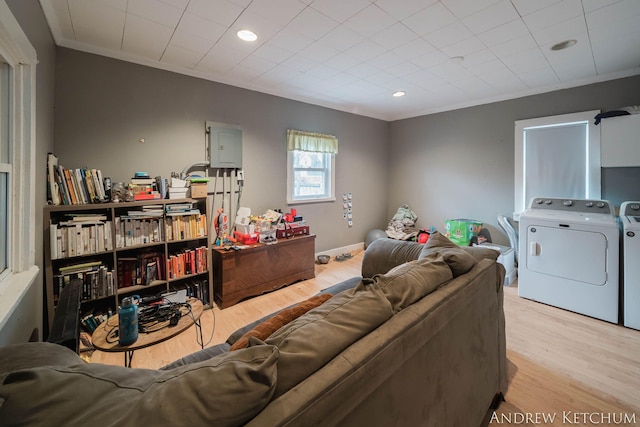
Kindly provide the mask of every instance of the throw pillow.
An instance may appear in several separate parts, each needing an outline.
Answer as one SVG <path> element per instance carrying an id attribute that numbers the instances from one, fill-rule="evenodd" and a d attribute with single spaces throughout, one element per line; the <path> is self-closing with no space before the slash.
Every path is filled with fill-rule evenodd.
<path id="1" fill-rule="evenodd" d="M 317 307 L 333 296 L 330 294 L 319 294 L 297 304 L 292 307 L 285 309 L 263 322 L 259 324 L 254 328 L 247 332 L 230 347 L 230 351 L 232 351 L 247 347 L 249 342 L 249 338 L 253 336 L 261 340 L 265 340 L 283 326 L 287 324 L 314 308 Z"/>
<path id="2" fill-rule="evenodd" d="M 435 253 L 418 260 L 408 262 L 394 268 L 384 275 L 377 275 L 372 278 L 372 282 L 380 288 L 391 304 L 394 312 L 398 312 L 422 298 L 433 291 L 453 277 L 451 269 L 440 254 Z"/>
<path id="3" fill-rule="evenodd" d="M 476 263 L 475 258 L 462 248 L 452 242 L 445 236 L 437 232 L 432 234 L 422 250 L 418 260 L 435 253 L 441 254 L 452 272 L 454 278 L 466 273 L 474 267 Z"/>
<path id="4" fill-rule="evenodd" d="M 356 288 L 339 293 L 325 303 L 281 328 L 264 342 L 277 346 L 279 351 L 278 368 L 278 379 L 274 398 L 283 394 L 322 367 L 350 345 L 369 333 L 383 323 L 393 315 L 390 303 L 377 287 L 359 284 Z"/>
<path id="5" fill-rule="evenodd" d="M 202 425 L 233 426 L 242 425 L 261 411 L 270 401 L 277 381 L 276 376 L 277 348 L 269 345 L 260 345 L 221 355 L 205 361 L 165 371 L 129 368 L 90 363 L 65 366 L 61 365 L 20 370 L 9 374 L 0 388 L 0 417 L 5 425 L 137 425 Z"/>

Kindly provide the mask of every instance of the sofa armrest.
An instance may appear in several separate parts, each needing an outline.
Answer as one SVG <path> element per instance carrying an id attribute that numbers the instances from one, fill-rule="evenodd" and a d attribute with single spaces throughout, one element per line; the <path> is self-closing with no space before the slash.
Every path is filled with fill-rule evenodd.
<path id="1" fill-rule="evenodd" d="M 51 330 L 49 335 L 48 342 L 62 345 L 78 353 L 80 326 L 80 299 L 82 291 L 82 280 L 75 278 L 61 290 L 55 312 Z"/>
<path id="2" fill-rule="evenodd" d="M 362 266 L 362 277 L 366 278 L 370 278 L 377 274 L 384 274 L 393 268 L 408 261 L 417 260 L 424 245 L 413 241 L 405 241 L 386 238 L 382 238 L 374 241 L 368 246 L 364 254 Z"/>

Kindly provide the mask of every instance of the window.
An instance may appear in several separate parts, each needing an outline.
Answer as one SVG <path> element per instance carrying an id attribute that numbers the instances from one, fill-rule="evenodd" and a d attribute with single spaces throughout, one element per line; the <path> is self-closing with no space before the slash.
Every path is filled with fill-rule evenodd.
<path id="1" fill-rule="evenodd" d="M 288 152 L 287 203 L 335 201 L 334 189 L 335 165 L 335 157 L 338 147 L 338 140 L 335 136 L 292 130 L 288 130 Z"/>
<path id="2" fill-rule="evenodd" d="M 0 309 L 0 333 L 4 329 L 14 312 L 18 312 L 22 303 L 34 306 L 37 302 L 24 300 L 39 294 L 30 291 L 34 289 L 39 270 L 35 263 L 35 74 L 37 60 L 35 50 L 13 16 L 5 1 L 0 0 L 0 271 L 0 293 L 3 297 L 3 303 Z M 28 329 L 30 321 L 22 318 L 19 328 Z M 41 325 L 41 315 L 34 314 L 34 326 Z M 21 334 L 27 339 L 31 331 L 23 330 Z M 0 334 L 3 339 L 12 334 Z M 1 340 L 0 345 L 8 343 Z M 11 327 L 17 327 L 14 321 Z"/>
<path id="3" fill-rule="evenodd" d="M 579 113 L 519 121 L 515 121 L 515 204 L 514 219 L 519 219 L 520 214 L 527 208 L 532 198 L 541 197 L 586 199 L 599 199 L 601 195 L 600 174 L 600 143 L 599 130 L 594 124 L 594 118 L 600 111 L 588 111 Z"/>
<path id="4" fill-rule="evenodd" d="M 11 132 L 10 125 L 12 121 L 11 98 L 11 68 L 0 55 L 0 275 L 4 274 L 10 264 L 10 248 L 9 244 L 10 240 L 9 228 L 11 201 L 9 196 L 10 192 L 11 179 L 11 157 L 10 136 Z"/>

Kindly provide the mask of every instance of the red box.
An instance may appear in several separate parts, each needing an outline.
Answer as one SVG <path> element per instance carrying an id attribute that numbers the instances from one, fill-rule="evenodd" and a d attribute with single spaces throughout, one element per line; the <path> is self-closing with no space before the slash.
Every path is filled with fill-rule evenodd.
<path id="1" fill-rule="evenodd" d="M 284 229 L 278 229 L 276 235 L 277 238 L 289 238 L 294 236 L 303 235 L 309 235 L 309 225 L 286 225 Z"/>
<path id="2" fill-rule="evenodd" d="M 239 243 L 247 245 L 252 244 L 258 243 L 259 235 L 259 233 L 246 233 L 248 234 L 241 233 L 237 232 L 239 231 L 234 231 L 234 235 L 238 242 Z"/>

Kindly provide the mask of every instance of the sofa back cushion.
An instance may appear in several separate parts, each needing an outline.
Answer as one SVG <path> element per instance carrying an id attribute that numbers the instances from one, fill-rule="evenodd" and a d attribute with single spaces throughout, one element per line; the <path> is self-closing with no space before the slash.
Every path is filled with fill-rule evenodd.
<path id="1" fill-rule="evenodd" d="M 230 347 L 230 351 L 234 351 L 248 346 L 250 337 L 255 337 L 262 341 L 266 339 L 279 329 L 312 309 L 320 305 L 333 296 L 330 294 L 318 294 L 291 307 L 282 310 L 273 316 L 263 321 L 247 332 L 241 337 Z"/>
<path id="2" fill-rule="evenodd" d="M 4 425 L 133 425 L 144 419 L 145 425 L 197 425 L 236 426 L 244 423 L 261 411 L 270 401 L 275 387 L 278 350 L 273 346 L 260 345 L 221 355 L 208 360 L 169 370 L 135 369 L 82 362 L 74 365 L 45 366 L 15 371 L 8 375 L 0 388 L 0 418 Z"/>
<path id="3" fill-rule="evenodd" d="M 369 281 L 380 288 L 391 304 L 394 312 L 398 312 L 432 292 L 444 283 L 453 278 L 452 272 L 448 265 L 440 254 L 434 253 L 419 260 L 407 262 L 394 268 L 387 273 L 382 275 L 376 275 Z"/>
<path id="4" fill-rule="evenodd" d="M 423 245 L 416 242 L 395 240 L 396 239 L 382 238 L 374 241 L 368 246 L 364 254 L 362 266 L 362 277 L 371 279 L 374 275 L 387 273 L 391 269 L 406 262 L 418 259 Z"/>
<path id="5" fill-rule="evenodd" d="M 476 259 L 468 252 L 463 248 L 450 241 L 447 237 L 437 232 L 430 234 L 429 239 L 422 249 L 418 259 L 424 258 L 434 254 L 441 254 L 445 261 L 449 266 L 452 272 L 453 277 L 457 277 L 470 271 L 476 265 Z"/>
<path id="6" fill-rule="evenodd" d="M 341 292 L 321 305 L 281 328 L 266 340 L 266 344 L 277 346 L 279 350 L 278 367 L 278 379 L 274 397 L 281 395 L 316 371 L 350 345 L 369 333 L 393 315 L 390 303 L 378 288 L 361 284 L 355 288 Z"/>

